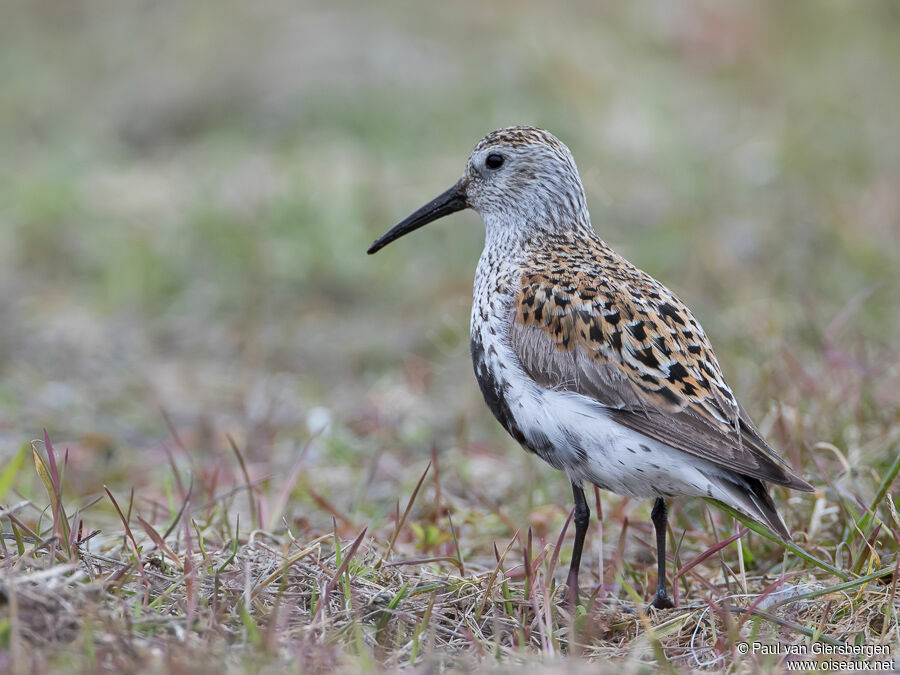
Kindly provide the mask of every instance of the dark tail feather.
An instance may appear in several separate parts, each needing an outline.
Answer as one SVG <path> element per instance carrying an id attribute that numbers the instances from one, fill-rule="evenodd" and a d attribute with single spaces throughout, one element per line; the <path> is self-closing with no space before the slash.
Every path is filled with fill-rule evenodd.
<path id="1" fill-rule="evenodd" d="M 761 523 L 787 541 L 792 541 L 791 535 L 781 517 L 778 513 L 774 503 L 765 486 L 759 479 L 745 476 L 735 476 L 736 482 L 726 479 L 718 481 L 719 486 L 731 499 L 731 504 L 747 515 Z"/>
<path id="2" fill-rule="evenodd" d="M 785 473 L 788 475 L 789 481 L 783 483 L 779 483 L 789 488 L 805 492 L 814 492 L 815 488 L 805 481 L 792 473 L 786 471 Z"/>

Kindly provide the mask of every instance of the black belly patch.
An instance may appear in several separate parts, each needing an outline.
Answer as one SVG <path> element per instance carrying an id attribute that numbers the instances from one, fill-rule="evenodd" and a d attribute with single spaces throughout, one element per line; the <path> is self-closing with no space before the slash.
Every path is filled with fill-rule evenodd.
<path id="1" fill-rule="evenodd" d="M 540 457 L 556 468 L 562 468 L 552 443 L 546 435 L 538 431 L 533 431 L 530 439 L 526 437 L 517 423 L 507 400 L 506 393 L 509 385 L 496 379 L 486 361 L 483 344 L 477 337 L 471 337 L 470 346 L 475 374 L 485 402 L 495 417 L 507 432 L 526 449 Z"/>

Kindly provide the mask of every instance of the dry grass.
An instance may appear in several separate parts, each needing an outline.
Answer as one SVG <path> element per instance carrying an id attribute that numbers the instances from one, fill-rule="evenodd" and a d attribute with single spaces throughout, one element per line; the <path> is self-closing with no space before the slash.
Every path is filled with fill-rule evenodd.
<path id="1" fill-rule="evenodd" d="M 602 585 L 595 569 L 588 572 L 590 596 L 573 616 L 566 609 L 559 580 L 567 552 L 565 537 L 569 519 L 550 541 L 529 531 L 494 543 L 493 556 L 458 538 L 451 514 L 457 513 L 436 468 L 430 464 L 395 520 L 367 530 L 317 496 L 316 501 L 333 513 L 331 530 L 286 525 L 267 505 L 282 504 L 304 470 L 302 451 L 291 475 L 250 482 L 242 455 L 235 445 L 234 485 L 216 485 L 196 474 L 187 485 L 173 458 L 173 493 L 168 506 L 106 490 L 104 497 L 74 509 L 63 489 L 65 462 L 46 437 L 21 451 L 47 490 L 47 503 L 22 498 L 2 512 L 4 530 L 2 568 L 4 668 L 11 672 L 109 670 L 120 672 L 203 672 L 375 670 L 420 666 L 460 669 L 544 665 L 568 670 L 615 661 L 614 669 L 636 672 L 649 665 L 672 671 L 701 668 L 744 672 L 785 663 L 779 656 L 738 655 L 741 642 L 789 645 L 896 645 L 898 637 L 897 517 L 887 492 L 900 467 L 898 456 L 868 511 L 859 508 L 862 499 L 829 499 L 830 489 L 817 493 L 808 526 L 798 532 L 799 548 L 814 553 L 844 551 L 843 562 L 810 563 L 750 535 L 746 526 L 729 538 L 730 521 L 708 513 L 703 526 L 673 532 L 679 547 L 672 564 L 681 601 L 678 610 L 646 613 L 644 607 L 653 588 L 644 526 L 629 520 L 623 508 L 603 518 L 604 529 L 622 532 L 604 558 Z M 112 506 L 121 521 L 90 531 L 100 501 Z M 809 543 L 807 534 L 825 528 L 844 537 L 843 547 Z M 30 469 L 17 460 L 1 476 L 5 489 Z M 853 520 L 828 517 L 844 507 Z M 629 540 L 642 544 L 636 553 Z"/>

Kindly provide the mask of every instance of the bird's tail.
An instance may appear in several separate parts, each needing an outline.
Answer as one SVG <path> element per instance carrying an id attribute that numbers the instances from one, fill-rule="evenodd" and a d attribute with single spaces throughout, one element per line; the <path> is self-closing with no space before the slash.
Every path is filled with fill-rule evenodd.
<path id="1" fill-rule="evenodd" d="M 764 525 L 787 541 L 792 541 L 791 534 L 777 510 L 773 501 L 762 481 L 756 478 L 740 475 L 732 476 L 716 476 L 717 480 L 710 477 L 712 481 L 720 490 L 722 494 L 713 496 L 718 500 L 724 502 Z"/>

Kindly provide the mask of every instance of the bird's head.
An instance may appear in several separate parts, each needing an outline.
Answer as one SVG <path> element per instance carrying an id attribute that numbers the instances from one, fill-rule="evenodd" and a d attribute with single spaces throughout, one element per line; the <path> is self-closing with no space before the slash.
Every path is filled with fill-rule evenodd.
<path id="1" fill-rule="evenodd" d="M 476 145 L 469 158 L 464 174 L 455 185 L 410 215 L 373 243 L 367 252 L 371 255 L 398 238 L 446 215 L 467 208 L 473 208 L 484 220 L 489 236 L 517 239 L 581 228 L 590 228 L 584 192 L 574 160 L 568 148 L 549 132 L 531 126 L 515 126 L 491 132 Z"/>

